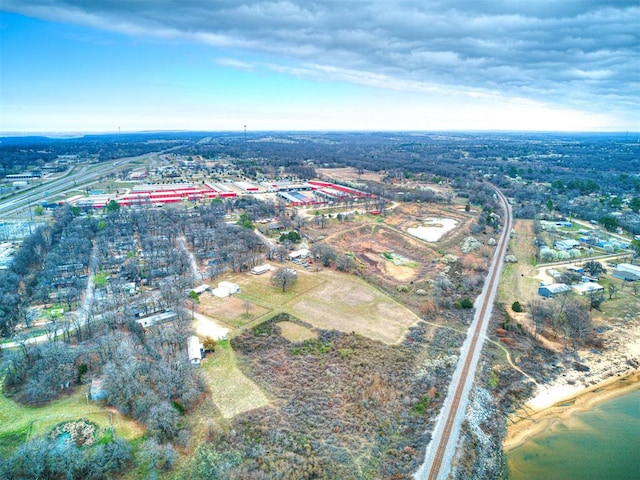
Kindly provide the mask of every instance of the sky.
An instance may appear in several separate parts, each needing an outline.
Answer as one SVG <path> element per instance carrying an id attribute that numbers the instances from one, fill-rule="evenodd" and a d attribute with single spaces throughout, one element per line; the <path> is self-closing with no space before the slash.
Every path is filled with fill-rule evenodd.
<path id="1" fill-rule="evenodd" d="M 233 0 L 0 0 L 0 133 L 149 131 L 156 130 L 249 131 L 286 130 L 412 130 L 640 131 L 640 0 L 339 0 L 297 1 Z"/>

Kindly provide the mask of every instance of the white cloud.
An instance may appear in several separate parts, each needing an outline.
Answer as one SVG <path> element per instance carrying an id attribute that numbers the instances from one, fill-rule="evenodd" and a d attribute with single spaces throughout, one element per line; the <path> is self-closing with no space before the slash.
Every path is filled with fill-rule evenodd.
<path id="1" fill-rule="evenodd" d="M 527 98 L 541 105 L 556 105 L 563 111 L 581 110 L 595 115 L 605 107 L 629 119 L 638 119 L 640 62 L 640 5 L 633 1 L 615 0 L 569 0 L 558 2 L 535 0 L 520 2 L 502 0 L 416 0 L 372 2 L 368 1 L 238 0 L 156 0 L 152 2 L 88 2 L 84 0 L 3 0 L 3 9 L 61 22 L 71 22 L 134 36 L 197 42 L 236 52 L 243 50 L 253 55 L 268 54 L 261 67 L 321 81 L 338 81 L 382 89 L 494 99 L 501 102 L 511 102 L 513 98 Z M 222 66 L 251 71 L 261 62 L 248 63 L 226 53 L 215 61 Z"/>
<path id="2" fill-rule="evenodd" d="M 238 60 L 231 58 L 219 58 L 215 60 L 215 63 L 221 66 L 226 67 L 247 71 L 252 71 L 256 69 L 256 64 Z"/>

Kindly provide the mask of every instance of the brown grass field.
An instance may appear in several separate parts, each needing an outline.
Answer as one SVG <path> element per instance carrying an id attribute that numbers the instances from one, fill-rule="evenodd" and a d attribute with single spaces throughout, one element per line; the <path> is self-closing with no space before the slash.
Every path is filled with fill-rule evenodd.
<path id="1" fill-rule="evenodd" d="M 347 332 L 355 332 L 371 339 L 390 344 L 397 344 L 403 339 L 409 327 L 419 321 L 419 317 L 384 294 L 369 285 L 357 277 L 330 271 L 319 272 L 325 281 L 321 285 L 289 303 L 289 313 L 319 328 Z"/>
<path id="2" fill-rule="evenodd" d="M 208 311 L 207 315 L 228 325 L 238 326 L 238 319 L 242 319 L 245 313 L 242 304 L 245 299 L 252 303 L 251 319 L 243 323 L 243 327 L 251 327 L 281 312 L 288 313 L 318 328 L 327 329 L 334 329 L 345 332 L 356 332 L 374 340 L 378 340 L 388 344 L 397 344 L 402 340 L 408 328 L 419 320 L 419 317 L 386 295 L 356 276 L 337 272 L 329 269 L 310 271 L 297 267 L 298 281 L 294 288 L 284 292 L 270 284 L 270 274 L 257 276 L 245 273 L 226 276 L 225 279 L 238 283 L 243 291 L 234 298 L 208 300 L 199 307 Z M 288 262 L 286 266 L 295 266 Z"/>
<path id="3" fill-rule="evenodd" d="M 253 303 L 250 305 L 248 313 L 244 305 L 242 297 L 237 296 L 233 296 L 226 298 L 219 298 L 214 296 L 209 293 L 205 293 L 200 296 L 200 304 L 196 306 L 196 311 L 203 314 L 228 326 L 237 328 L 241 327 L 270 312 L 270 309 L 262 307 Z"/>

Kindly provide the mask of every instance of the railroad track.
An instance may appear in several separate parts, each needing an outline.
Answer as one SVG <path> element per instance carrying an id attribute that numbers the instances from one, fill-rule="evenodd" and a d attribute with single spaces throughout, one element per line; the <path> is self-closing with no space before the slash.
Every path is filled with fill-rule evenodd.
<path id="1" fill-rule="evenodd" d="M 497 189 L 495 190 L 504 208 L 504 226 L 494 256 L 488 279 L 479 298 L 481 305 L 476 305 L 476 314 L 467 336 L 468 348 L 463 345 L 460 359 L 463 363 L 458 365 L 448 392 L 452 399 L 445 400 L 439 421 L 434 430 L 434 436 L 428 449 L 424 464 L 415 476 L 416 480 L 442 480 L 447 478 L 451 467 L 450 462 L 453 457 L 458 438 L 458 433 L 463 420 L 470 392 L 491 314 L 493 304 L 499 281 L 505 254 L 506 254 L 512 225 L 511 209 L 506 197 Z"/>

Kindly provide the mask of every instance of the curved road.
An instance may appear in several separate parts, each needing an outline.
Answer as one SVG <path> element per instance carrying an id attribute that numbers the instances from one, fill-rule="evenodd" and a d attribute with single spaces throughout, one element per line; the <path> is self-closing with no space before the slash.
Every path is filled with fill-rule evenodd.
<path id="1" fill-rule="evenodd" d="M 431 442 L 428 444 L 424 463 L 414 476 L 415 480 L 446 480 L 450 472 L 462 423 L 465 417 L 469 396 L 474 380 L 478 363 L 492 312 L 493 305 L 512 228 L 511 208 L 505 196 L 496 188 L 496 193 L 504 208 L 504 223 L 491 266 L 481 294 L 475 300 L 475 315 L 462 347 L 460 356 L 448 390 L 446 398 L 436 423 Z"/>

